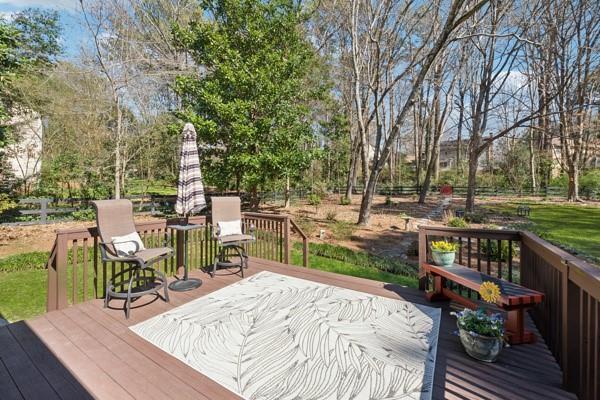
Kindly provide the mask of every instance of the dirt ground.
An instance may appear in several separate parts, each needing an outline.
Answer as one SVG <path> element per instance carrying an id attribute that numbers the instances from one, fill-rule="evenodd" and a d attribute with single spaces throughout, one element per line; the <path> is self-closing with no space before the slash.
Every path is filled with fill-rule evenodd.
<path id="1" fill-rule="evenodd" d="M 316 207 L 308 204 L 304 201 L 295 201 L 288 210 L 283 209 L 282 204 L 266 204 L 261 207 L 264 212 L 287 213 L 293 216 L 312 242 L 338 244 L 349 248 L 368 251 L 373 254 L 415 260 L 418 224 L 444 225 L 447 215 L 446 208 L 464 208 L 464 198 L 453 198 L 448 207 L 442 207 L 443 198 L 436 195 L 430 196 L 425 205 L 418 205 L 416 196 L 391 197 L 391 203 L 386 203 L 386 196 L 376 196 L 373 203 L 370 227 L 361 227 L 356 225 L 360 204 L 360 196 L 353 196 L 351 205 L 339 205 L 339 196 L 331 195 Z M 57 231 L 95 225 L 92 221 L 86 222 L 71 221 L 44 225 L 22 226 L 0 226 L 0 257 L 31 251 L 50 251 Z M 510 201 L 529 202 L 533 203 L 540 200 L 533 198 L 490 197 L 479 201 L 478 206 Z M 518 216 L 497 216 L 490 219 L 489 223 L 500 225 L 521 221 Z M 144 221 L 155 219 L 149 216 L 138 216 L 135 220 Z M 320 237 L 321 229 L 325 234 Z M 472 228 L 480 225 L 471 224 Z M 565 201 L 557 199 L 557 203 Z M 600 206 L 600 203 L 591 205 Z"/>
<path id="2" fill-rule="evenodd" d="M 305 232 L 311 242 L 336 244 L 354 249 L 367 251 L 372 254 L 407 259 L 404 255 L 408 253 L 409 259 L 415 259 L 418 225 L 425 224 L 443 224 L 443 214 L 431 216 L 435 209 L 440 207 L 441 198 L 437 196 L 431 196 L 424 205 L 418 204 L 416 196 L 391 197 L 391 204 L 386 202 L 386 196 L 375 196 L 372 209 L 369 227 L 356 226 L 360 205 L 360 195 L 353 196 L 351 205 L 339 205 L 339 196 L 332 195 L 322 201 L 322 204 L 317 207 L 301 202 L 292 203 L 290 209 L 286 210 L 279 206 L 266 206 L 264 210 L 291 214 Z M 324 230 L 324 236 L 319 235 Z"/>
<path id="3" fill-rule="evenodd" d="M 392 198 L 392 205 L 386 205 L 385 196 L 375 196 L 370 227 L 360 227 L 356 226 L 360 204 L 360 196 L 354 196 L 351 205 L 339 206 L 339 197 L 331 196 L 323 200 L 321 205 L 316 208 L 303 202 L 294 202 L 288 211 L 276 204 L 266 204 L 262 208 L 265 212 L 288 213 L 307 231 L 311 241 L 340 244 L 350 248 L 366 250 L 375 254 L 395 253 L 394 249 L 400 241 L 406 240 L 415 241 L 418 223 L 439 205 L 439 198 L 433 197 L 424 205 L 418 205 L 415 197 L 404 197 Z M 20 226 L 0 226 L 0 257 L 31 251 L 50 251 L 57 231 L 85 227 L 94 225 L 93 221 L 71 221 L 42 225 Z M 152 217 L 135 217 L 140 221 L 152 220 Z M 319 234 L 322 228 L 325 232 L 324 238 L 320 238 Z M 343 236 L 338 234 L 337 230 L 344 230 Z M 408 223 L 404 216 L 409 216 Z"/>
<path id="4" fill-rule="evenodd" d="M 19 253 L 38 251 L 50 251 L 54 242 L 56 232 L 59 230 L 75 229 L 85 227 L 90 227 L 96 224 L 92 221 L 69 221 L 42 225 L 14 226 L 0 225 L 0 258 Z M 155 218 L 143 216 L 136 218 L 136 220 L 143 221 L 153 220 Z"/>

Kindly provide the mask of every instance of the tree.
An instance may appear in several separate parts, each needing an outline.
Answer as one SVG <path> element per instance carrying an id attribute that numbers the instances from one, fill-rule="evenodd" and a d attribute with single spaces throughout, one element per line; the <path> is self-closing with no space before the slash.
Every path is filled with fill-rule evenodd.
<path id="1" fill-rule="evenodd" d="M 11 118 L 16 115 L 23 114 L 30 114 L 35 110 L 24 105 L 23 98 L 19 96 L 19 91 L 15 89 L 15 83 L 24 78 L 43 76 L 52 65 L 61 51 L 59 40 L 61 29 L 57 13 L 53 11 L 44 11 L 37 9 L 27 9 L 16 14 L 14 19 L 8 22 L 0 18 L 0 151 L 9 141 L 18 146 L 19 137 L 14 137 L 11 127 Z M 8 167 L 3 152 L 0 152 L 0 182 L 9 179 Z"/>
<path id="2" fill-rule="evenodd" d="M 396 25 L 400 27 L 393 30 L 402 37 L 398 41 L 401 47 L 395 50 L 405 53 L 400 59 L 401 63 L 394 64 L 385 69 L 390 76 L 388 86 L 383 86 L 376 97 L 378 103 L 388 88 L 394 87 L 399 82 L 405 81 L 407 77 L 412 78 L 406 88 L 407 94 L 402 99 L 394 116 L 389 118 L 387 125 L 381 125 L 381 128 L 386 127 L 386 132 L 376 136 L 374 157 L 370 166 L 363 161 L 366 185 L 362 198 L 358 223 L 364 225 L 369 223 L 372 202 L 378 180 L 386 164 L 403 126 L 408 118 L 425 79 L 440 52 L 448 45 L 455 30 L 488 2 L 486 0 L 471 2 L 459 0 L 454 0 L 445 5 L 441 0 L 422 7 L 408 2 L 404 4 L 392 3 L 400 8 L 396 20 L 391 22 L 392 26 Z M 436 32 L 431 28 L 417 36 L 416 31 L 424 25 L 419 22 L 426 17 L 432 20 L 440 19 L 439 28 Z M 359 74 L 355 72 L 356 88 L 356 110 L 363 110 L 359 78 Z M 357 48 L 356 63 L 360 58 L 357 51 L 361 48 L 358 38 L 359 27 L 352 28 L 355 33 L 353 37 L 353 46 Z M 360 127 L 361 139 L 364 155 L 367 144 L 366 127 Z M 388 36 L 372 36 L 386 42 Z M 371 21 L 378 22 L 377 13 Z M 360 72 L 361 68 L 355 68 L 355 71 Z"/>
<path id="3" fill-rule="evenodd" d="M 310 118 L 310 104 L 321 99 L 324 85 L 310 72 L 314 71 L 315 51 L 300 30 L 306 16 L 298 4 L 291 0 L 274 0 L 266 2 L 258 0 L 212 0 L 203 2 L 205 17 L 187 27 L 179 27 L 178 36 L 201 69 L 201 76 L 179 78 L 176 89 L 182 98 L 184 110 L 180 115 L 182 119 L 191 121 L 196 126 L 206 167 L 205 177 L 211 183 L 223 188 L 232 186 L 237 190 L 244 188 L 251 194 L 253 206 L 258 206 L 258 188 L 276 179 L 293 179 L 310 164 L 313 154 L 310 144 L 313 140 L 313 130 Z"/>
<path id="4" fill-rule="evenodd" d="M 568 175 L 568 192 L 567 197 L 569 201 L 579 201 L 579 177 L 591 142 L 597 134 L 594 128 L 594 117 L 597 113 L 598 88 L 593 75 L 600 69 L 600 53 L 597 48 L 600 41 L 600 2 L 587 0 L 569 1 L 558 0 L 544 5 L 543 27 L 546 33 L 543 46 L 549 49 L 548 54 L 550 67 L 546 71 L 550 85 L 556 93 L 551 104 L 556 113 L 551 121 L 560 144 L 560 157 L 557 157 L 561 168 Z"/>

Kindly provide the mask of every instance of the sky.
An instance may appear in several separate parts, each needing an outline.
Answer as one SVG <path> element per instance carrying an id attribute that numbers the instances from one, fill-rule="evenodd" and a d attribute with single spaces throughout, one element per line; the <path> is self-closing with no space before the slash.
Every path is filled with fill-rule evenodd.
<path id="1" fill-rule="evenodd" d="M 85 31 L 81 25 L 77 15 L 79 4 L 79 0 L 0 0 L 0 15 L 8 19 L 16 12 L 29 8 L 55 9 L 59 12 L 61 23 L 63 30 L 61 43 L 64 50 L 64 58 L 69 59 L 75 58 L 79 51 L 82 40 L 85 36 Z"/>

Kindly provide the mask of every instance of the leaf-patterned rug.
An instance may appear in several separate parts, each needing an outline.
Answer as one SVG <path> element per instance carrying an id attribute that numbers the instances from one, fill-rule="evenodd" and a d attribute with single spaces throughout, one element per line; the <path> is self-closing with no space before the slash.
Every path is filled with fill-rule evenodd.
<path id="1" fill-rule="evenodd" d="M 375 400 L 382 399 L 427 399 L 431 397 L 441 311 L 433 308 L 268 272 L 262 272 L 131 327 L 135 333 L 245 399 L 337 399 Z"/>

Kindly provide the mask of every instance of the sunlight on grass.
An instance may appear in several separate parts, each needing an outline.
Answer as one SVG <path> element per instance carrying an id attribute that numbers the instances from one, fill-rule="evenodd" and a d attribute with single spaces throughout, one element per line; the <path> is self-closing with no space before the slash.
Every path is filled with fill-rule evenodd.
<path id="1" fill-rule="evenodd" d="M 531 214 L 529 218 L 534 224 L 533 230 L 543 238 L 560 244 L 581 253 L 600 260 L 600 207 L 593 207 L 580 205 L 552 204 L 531 204 Z M 516 215 L 517 202 L 485 207 L 496 212 L 504 212 L 510 215 Z"/>
<path id="2" fill-rule="evenodd" d="M 346 275 L 374 280 L 389 283 L 393 283 L 414 288 L 418 287 L 418 281 L 416 277 L 397 274 L 380 270 L 376 267 L 365 264 L 354 264 L 349 262 L 311 254 L 309 256 L 309 268 Z M 296 245 L 292 252 L 292 264 L 302 266 L 302 253 Z"/>

